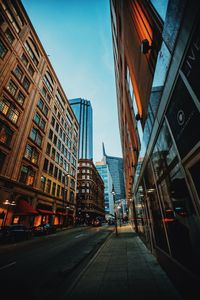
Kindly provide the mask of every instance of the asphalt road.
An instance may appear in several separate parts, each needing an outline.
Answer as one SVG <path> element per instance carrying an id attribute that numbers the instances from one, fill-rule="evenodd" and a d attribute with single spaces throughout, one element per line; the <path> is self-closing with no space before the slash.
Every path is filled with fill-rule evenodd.
<path id="1" fill-rule="evenodd" d="M 58 233 L 43 237 L 35 237 L 31 240 L 27 242 L 22 242 L 6 246 L 0 246 L 0 291 L 2 299 L 25 299 L 29 300 L 52 299 L 60 299 L 76 278 L 81 271 L 87 264 L 112 231 L 112 227 L 105 226 L 93 228 L 85 228 L 66 230 Z"/>

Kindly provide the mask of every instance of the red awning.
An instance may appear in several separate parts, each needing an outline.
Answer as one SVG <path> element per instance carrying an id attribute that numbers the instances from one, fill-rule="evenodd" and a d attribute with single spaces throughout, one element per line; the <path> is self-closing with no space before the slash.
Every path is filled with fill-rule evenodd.
<path id="1" fill-rule="evenodd" d="M 17 215 L 38 215 L 38 212 L 25 200 L 19 200 L 19 201 L 15 210 L 14 214 Z"/>
<path id="2" fill-rule="evenodd" d="M 46 210 L 41 209 L 37 209 L 39 213 L 46 215 L 51 215 L 56 214 L 54 212 Z"/>
<path id="3" fill-rule="evenodd" d="M 56 212 L 56 214 L 66 216 L 67 214 L 68 213 L 60 212 Z"/>

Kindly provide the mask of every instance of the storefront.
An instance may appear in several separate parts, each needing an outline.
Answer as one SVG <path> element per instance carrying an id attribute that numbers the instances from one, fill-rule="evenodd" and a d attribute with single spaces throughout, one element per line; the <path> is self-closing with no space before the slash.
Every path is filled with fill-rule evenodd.
<path id="1" fill-rule="evenodd" d="M 149 249 L 154 252 L 164 267 L 171 274 L 176 274 L 173 279 L 183 281 L 190 286 L 195 285 L 198 279 L 200 283 L 200 260 L 199 256 L 200 250 L 200 172 L 200 86 L 199 82 L 200 74 L 200 27 L 199 23 L 190 38 L 190 42 L 181 65 L 178 71 L 166 106 L 163 110 L 163 115 L 157 131 L 151 138 L 151 142 L 152 146 L 148 148 L 149 152 L 145 157 L 133 192 L 138 233 Z"/>

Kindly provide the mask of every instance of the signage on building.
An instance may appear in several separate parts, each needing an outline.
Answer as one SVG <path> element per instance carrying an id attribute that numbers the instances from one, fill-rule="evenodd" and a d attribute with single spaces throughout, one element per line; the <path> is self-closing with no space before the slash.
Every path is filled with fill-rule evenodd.
<path id="1" fill-rule="evenodd" d="M 182 69 L 182 70 L 184 74 L 188 80 L 192 88 L 199 100 L 200 102 L 200 86 L 199 82 L 200 70 L 200 24 L 199 24 L 192 38 L 189 49 L 188 49 L 184 62 Z"/>
<path id="2" fill-rule="evenodd" d="M 176 142 L 177 147 L 181 158 L 185 157 L 194 146 L 199 142 L 200 134 L 200 129 L 199 125 L 200 114 L 188 91 L 186 87 L 181 79 L 179 79 L 176 86 L 166 114 L 172 133 Z"/>

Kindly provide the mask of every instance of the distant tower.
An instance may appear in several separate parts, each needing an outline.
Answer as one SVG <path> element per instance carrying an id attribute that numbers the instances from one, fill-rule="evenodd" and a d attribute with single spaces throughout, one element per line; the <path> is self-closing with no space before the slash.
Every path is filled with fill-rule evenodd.
<path id="1" fill-rule="evenodd" d="M 110 214 L 114 215 L 114 205 L 112 192 L 112 188 L 113 184 L 111 175 L 109 171 L 108 165 L 102 160 L 103 161 L 97 162 L 96 162 L 95 166 L 101 177 L 104 183 L 104 202 L 105 214 Z"/>
<path id="2" fill-rule="evenodd" d="M 103 154 L 103 162 L 107 164 L 111 175 L 116 195 L 116 200 L 121 200 L 126 199 L 125 192 L 124 177 L 124 173 L 123 160 L 122 158 L 110 156 L 106 155 L 104 144 L 103 142 L 102 146 Z"/>
<path id="3" fill-rule="evenodd" d="M 69 100 L 70 105 L 75 114 L 80 126 L 79 139 L 79 159 L 93 159 L 93 124 L 92 109 L 90 101 L 80 98 L 77 98 Z"/>

